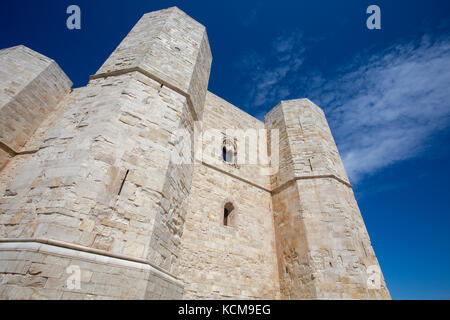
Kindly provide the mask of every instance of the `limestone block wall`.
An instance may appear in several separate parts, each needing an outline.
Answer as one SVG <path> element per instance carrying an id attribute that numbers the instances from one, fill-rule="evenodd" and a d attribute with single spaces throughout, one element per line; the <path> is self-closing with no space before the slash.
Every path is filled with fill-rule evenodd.
<path id="1" fill-rule="evenodd" d="M 268 127 L 277 127 L 280 131 L 280 152 L 285 155 L 280 162 L 280 173 L 272 177 L 272 187 L 275 189 L 279 187 L 293 179 L 312 176 L 328 176 L 332 175 L 348 184 L 350 184 L 344 167 L 325 116 L 322 110 L 308 99 L 299 99 L 295 100 L 282 101 L 272 110 L 266 116 L 266 123 Z"/>
<path id="2" fill-rule="evenodd" d="M 65 96 L 60 102 L 53 112 L 45 119 L 23 147 L 23 150 L 29 150 L 29 152 L 25 152 L 18 154 L 11 159 L 0 173 L 0 195 L 2 196 L 6 194 L 6 190 L 12 181 L 26 163 L 28 163 L 44 144 L 46 136 L 49 132 L 56 124 L 62 116 L 68 107 L 73 101 L 73 99 L 77 94 L 80 89 L 74 89 L 72 93 Z"/>
<path id="3" fill-rule="evenodd" d="M 278 130 L 279 134 L 277 146 L 279 154 L 278 169 L 276 173 L 270 176 L 270 189 L 273 190 L 283 186 L 294 179 L 294 166 L 293 159 L 291 155 L 291 149 L 288 132 L 284 115 L 283 109 L 279 103 L 278 105 L 269 112 L 265 117 L 265 126 L 268 131 L 273 130 Z M 268 136 L 267 142 L 269 146 L 273 143 L 271 140 L 271 136 Z"/>
<path id="4" fill-rule="evenodd" d="M 258 147 L 259 140 L 250 139 L 252 133 L 256 133 L 262 137 L 266 135 L 264 123 L 255 118 L 228 102 L 208 91 L 206 98 L 204 115 L 202 123 L 203 137 L 202 161 L 206 165 L 212 166 L 226 173 L 240 178 L 265 189 L 269 190 L 270 186 L 270 176 L 264 173 L 261 169 L 261 160 L 257 155 L 264 150 L 250 148 L 249 144 L 251 143 L 253 147 Z M 231 139 L 235 139 L 237 149 L 239 149 L 239 143 L 243 148 L 237 151 L 237 156 L 245 159 L 236 166 L 231 165 L 223 161 L 222 154 L 222 135 L 219 136 L 219 140 L 215 139 L 211 139 L 211 135 L 204 133 L 211 129 L 215 130 Z M 249 157 L 255 157 L 255 161 L 251 162 Z M 236 137 L 228 134 L 238 133 Z M 247 130 L 250 133 L 246 136 Z M 214 151 L 214 155 L 210 153 Z"/>
<path id="5" fill-rule="evenodd" d="M 98 71 L 94 77 L 100 76 L 114 72 L 122 72 L 132 69 L 137 69 L 168 86 L 185 94 L 191 103 L 196 114 L 195 118 L 201 119 L 207 89 L 212 58 L 205 27 L 176 7 L 170 8 L 145 14 Z"/>
<path id="6" fill-rule="evenodd" d="M 367 282 L 369 276 L 367 269 L 371 266 L 379 266 L 366 229 L 351 188 L 334 179 L 326 178 L 327 179 L 297 180 L 297 188 L 300 195 L 300 206 L 307 236 L 310 259 L 310 265 L 313 271 L 312 275 L 315 284 L 317 298 L 322 299 L 389 299 L 390 296 L 381 273 L 381 289 L 368 289 Z"/>
<path id="7" fill-rule="evenodd" d="M 59 241 L 77 246 L 82 250 L 95 250 L 127 260 L 139 259 L 161 270 L 173 280 L 178 272 L 179 249 L 186 211 L 182 203 L 189 195 L 193 169 L 193 149 L 179 148 L 179 137 L 175 133 L 181 129 L 188 139 L 192 135 L 194 122 L 202 113 L 211 62 L 211 56 L 205 28 L 176 8 L 155 13 L 141 19 L 133 30 L 96 75 L 92 77 L 87 86 L 73 92 L 61 108 L 65 110 L 53 127 L 47 132 L 36 153 L 25 161 L 14 163 L 14 175 L 2 176 L 4 194 L 0 200 L 0 237 L 12 241 L 30 240 Z M 151 299 L 159 289 L 148 289 L 158 284 L 150 283 L 144 296 Z M 131 61 L 133 66 L 123 67 L 124 61 Z M 181 157 L 185 162 L 177 162 Z"/>
<path id="8" fill-rule="evenodd" d="M 279 290 L 275 248 L 275 243 L 270 194 L 265 191 L 206 166 L 198 165 L 195 169 L 182 241 L 180 274 L 185 284 L 183 299 L 274 299 L 279 297 Z M 224 204 L 231 202 L 235 208 L 232 213 L 232 221 L 228 227 L 223 225 Z"/>
<path id="9" fill-rule="evenodd" d="M 6 193 L 0 201 L 0 209 L 2 213 L 1 236 L 5 238 L 41 237 L 59 240 L 135 257 L 147 258 L 151 251 L 149 237 L 162 210 L 161 202 L 173 145 L 169 144 L 172 130 L 180 125 L 180 116 L 190 113 L 182 110 L 187 108 L 185 97 L 167 88 L 160 91 L 160 84 L 139 73 L 132 73 L 106 79 L 93 80 L 88 86 L 76 92 L 76 97 L 56 126 L 47 134 L 46 139 L 38 152 L 17 174 L 6 189 Z M 171 257 L 169 253 L 165 256 L 160 252 L 161 256 L 152 258 L 155 263 L 171 270 Z M 118 192 L 128 169 L 129 171 L 120 196 Z M 167 237 L 165 247 L 175 250 Z"/>
<path id="10" fill-rule="evenodd" d="M 139 299 L 181 299 L 183 290 L 182 283 L 148 264 L 137 261 L 130 261 L 89 252 L 84 252 L 77 249 L 62 247 L 60 243 L 28 242 L 0 242 L 0 299 L 18 299 L 87 300 L 118 299 L 122 300 Z M 74 274 L 74 268 L 78 268 L 80 277 L 79 287 L 69 280 Z"/>
<path id="11" fill-rule="evenodd" d="M 272 198 L 275 231 L 276 237 L 277 259 L 281 298 L 286 299 L 314 299 L 317 297 L 315 285 L 312 278 L 313 270 L 309 253 L 309 246 L 307 236 L 307 230 L 304 222 L 300 205 L 300 196 L 297 188 L 295 184 L 288 184 L 277 192 L 273 193 Z"/>
<path id="12" fill-rule="evenodd" d="M 280 171 L 272 180 L 272 188 L 274 213 L 281 292 L 284 298 L 353 299 L 390 298 L 383 279 L 381 279 L 381 288 L 377 290 L 368 288 L 367 282 L 368 276 L 367 267 L 378 264 L 366 229 L 332 135 L 322 111 L 309 100 L 302 99 L 282 102 L 266 116 L 266 124 L 269 128 L 276 127 L 280 129 L 280 140 L 281 160 Z"/>
<path id="13" fill-rule="evenodd" d="M 201 163 L 197 162 L 195 167 L 191 191 L 188 201 L 188 210 L 182 240 L 182 253 L 180 274 L 185 284 L 184 299 L 273 299 L 279 297 L 279 290 L 273 221 L 270 192 L 262 186 L 268 186 L 269 177 L 261 175 L 258 165 L 243 165 L 235 167 L 223 161 L 220 152 L 218 161 Z M 220 131 L 237 128 L 244 129 L 263 129 L 263 123 L 216 96 L 208 92 L 203 116 L 203 130 L 216 129 Z M 224 205 L 229 202 L 233 204 L 234 208 L 229 219 L 230 225 L 224 227 Z M 218 145 L 220 151 L 221 141 L 215 141 Z"/>
<path id="14" fill-rule="evenodd" d="M 348 178 L 324 113 L 319 107 L 307 99 L 297 99 L 299 100 L 282 101 L 286 128 L 288 134 L 294 170 L 294 177 L 301 177 L 308 176 L 312 173 L 316 176 L 322 176 L 333 175 L 348 183 Z"/>
<path id="15" fill-rule="evenodd" d="M 180 126 L 193 126 L 185 97 L 168 88 L 161 88 L 160 84 L 137 72 L 108 78 L 93 80 L 88 86 L 74 92 L 65 113 L 47 135 L 38 152 L 23 165 L 5 189 L 5 193 L 0 200 L 0 237 L 9 239 L 40 238 L 62 241 L 125 256 L 149 260 L 169 274 L 176 271 L 179 241 L 182 229 L 183 210 L 170 210 L 172 202 L 177 202 L 177 191 L 182 198 L 187 196 L 189 185 L 190 169 L 183 167 L 171 171 L 170 158 L 174 145 L 170 143 L 172 131 Z M 123 185 L 121 195 L 117 194 L 128 170 L 128 175 Z"/>
<path id="16" fill-rule="evenodd" d="M 55 110 L 61 100 L 70 90 L 72 83 L 64 73 L 54 61 L 24 46 L 18 46 L 0 50 L 0 170 L 7 164 L 8 160 L 20 153 L 27 152 L 23 147 L 45 119 Z"/>

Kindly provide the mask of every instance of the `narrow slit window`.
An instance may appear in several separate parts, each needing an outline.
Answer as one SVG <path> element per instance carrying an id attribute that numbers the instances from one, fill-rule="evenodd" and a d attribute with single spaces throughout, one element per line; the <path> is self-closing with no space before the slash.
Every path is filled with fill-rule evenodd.
<path id="1" fill-rule="evenodd" d="M 234 210 L 234 208 L 233 204 L 229 203 L 228 203 L 224 206 L 223 219 L 223 225 L 226 226 L 230 226 L 231 221 L 232 217 L 232 214 Z"/>
<path id="2" fill-rule="evenodd" d="M 121 193 L 126 180 L 129 173 L 129 170 L 127 170 L 122 182 L 119 190 L 118 195 L 122 194 Z"/>
<path id="3" fill-rule="evenodd" d="M 237 156 L 236 147 L 236 143 L 233 143 L 226 139 L 225 138 L 222 144 L 222 157 L 224 161 L 231 164 L 235 164 L 236 162 Z"/>

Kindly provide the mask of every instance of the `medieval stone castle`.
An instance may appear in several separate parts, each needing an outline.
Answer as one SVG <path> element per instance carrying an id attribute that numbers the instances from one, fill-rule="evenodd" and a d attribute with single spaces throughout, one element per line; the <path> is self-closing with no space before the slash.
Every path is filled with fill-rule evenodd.
<path id="1" fill-rule="evenodd" d="M 71 89 L 72 83 L 54 61 L 23 46 L 0 50 L 0 299 L 390 299 L 382 275 L 378 263 L 349 181 L 323 111 L 308 99 L 282 101 L 267 114 L 263 123 L 207 90 L 212 57 L 205 27 L 177 8 L 173 7 L 144 15 L 84 88 Z M 228 129 L 254 130 L 268 133 L 263 141 L 270 151 L 270 163 L 273 168 L 273 155 L 277 154 L 277 167 L 266 175 L 260 163 L 238 163 L 252 148 L 237 148 L 241 138 L 228 135 Z M 177 148 L 180 138 L 192 142 L 199 127 L 203 133 L 213 129 L 223 136 L 218 139 L 202 139 L 200 150 L 211 150 L 211 140 L 220 152 L 207 156 L 198 155 L 195 148 Z M 193 160 L 178 163 L 172 159 L 174 152 L 180 158 Z M 183 138 L 173 133 L 181 131 L 187 133 Z"/>

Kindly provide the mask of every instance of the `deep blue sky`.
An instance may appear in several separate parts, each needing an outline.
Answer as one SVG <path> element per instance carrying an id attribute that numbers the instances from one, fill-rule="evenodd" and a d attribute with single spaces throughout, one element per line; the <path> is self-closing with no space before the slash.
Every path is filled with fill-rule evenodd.
<path id="1" fill-rule="evenodd" d="M 84 85 L 144 13 L 175 5 L 206 26 L 213 55 L 213 63 L 209 90 L 261 119 L 279 100 L 307 97 L 321 106 L 325 111 L 356 193 L 357 198 L 390 292 L 394 299 L 450 299 L 450 152 L 448 147 L 450 133 L 450 0 L 393 0 L 237 1 L 121 1 L 107 0 L 84 1 L 70 0 L 39 1 L 3 0 L 0 5 L 0 48 L 23 44 L 57 61 L 77 87 Z M 66 27 L 66 8 L 72 4 L 80 5 L 82 13 L 82 30 L 69 31 Z M 369 31 L 366 27 L 366 8 L 373 3 L 380 6 L 382 14 L 382 30 Z"/>

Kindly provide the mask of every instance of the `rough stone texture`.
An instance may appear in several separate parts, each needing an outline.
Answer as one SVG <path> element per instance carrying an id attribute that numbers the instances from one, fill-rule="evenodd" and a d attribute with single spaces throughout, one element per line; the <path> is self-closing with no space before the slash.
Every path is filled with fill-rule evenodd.
<path id="1" fill-rule="evenodd" d="M 266 125 L 270 128 L 280 128 L 280 172 L 272 178 L 274 216 L 281 292 L 284 298 L 297 299 L 349 299 L 390 298 L 383 279 L 380 290 L 367 290 L 367 267 L 379 264 L 370 243 L 369 237 L 333 138 L 322 110 L 307 99 L 301 99 L 282 102 L 266 116 Z"/>
<path id="2" fill-rule="evenodd" d="M 268 114 L 263 123 L 222 99 L 207 91 L 212 58 L 205 28 L 176 7 L 145 14 L 86 86 L 69 92 L 70 82 L 53 61 L 24 47 L 0 50 L 0 123 L 0 299 L 7 299 L 279 299 L 381 299 L 390 297 L 383 280 L 381 290 L 368 289 L 366 267 L 378 264 L 338 151 L 322 110 L 307 99 L 283 101 Z M 66 267 L 80 265 L 82 282 L 81 290 L 68 290 Z M 271 150 L 272 167 L 278 165 L 273 155 L 279 154 L 279 169 L 269 174 L 259 152 L 270 147 L 279 142 L 279 150 Z M 222 160 L 223 145 L 234 148 L 237 164 Z M 274 137 L 263 129 L 277 129 L 280 135 Z M 254 139 L 251 130 L 264 133 Z M 225 220 L 225 208 L 231 212 Z M 257 143 L 257 149 L 246 148 Z"/>
<path id="3" fill-rule="evenodd" d="M 23 46 L 18 46 L 0 50 L 0 171 L 10 158 L 23 151 L 24 146 L 30 137 L 41 124 L 56 107 L 61 100 L 71 88 L 72 83 L 54 61 L 34 51 Z"/>
<path id="4" fill-rule="evenodd" d="M 54 111 L 50 113 L 48 117 L 43 121 L 39 127 L 29 139 L 22 149 L 25 150 L 29 150 L 32 152 L 15 155 L 3 170 L 0 170 L 0 195 L 4 195 L 7 187 L 18 173 L 21 168 L 30 160 L 44 142 L 47 132 L 58 122 L 74 95 L 67 94 L 60 102 Z M 74 92 L 78 91 L 80 89 L 75 89 Z"/>
<path id="5" fill-rule="evenodd" d="M 249 143 L 256 144 L 259 140 L 252 143 L 253 136 L 251 134 L 265 129 L 264 123 L 260 121 L 219 97 L 208 91 L 206 98 L 205 111 L 202 123 L 203 139 L 203 156 L 200 160 L 206 165 L 213 166 L 222 171 L 250 182 L 261 188 L 270 189 L 270 180 L 268 175 L 262 174 L 260 163 L 255 154 L 259 153 L 259 148 L 249 149 Z M 232 139 L 236 142 L 237 156 L 245 160 L 235 165 L 231 165 L 223 161 L 222 156 L 222 139 L 224 136 Z M 219 141 L 214 134 L 211 140 L 211 135 L 204 133 L 211 130 L 212 135 L 216 130 L 219 134 Z M 253 164 L 249 159 L 254 156 L 257 161 Z M 209 153 L 210 149 L 214 152 L 212 158 Z M 262 131 L 261 135 L 266 135 L 266 131 Z M 242 149 L 238 148 L 242 145 Z"/>
<path id="6" fill-rule="evenodd" d="M 74 91 L 68 101 L 69 105 L 60 120 L 48 133 L 38 152 L 21 168 L 6 188 L 5 197 L 0 200 L 1 238 L 37 238 L 41 237 L 68 242 L 128 256 L 148 259 L 168 272 L 176 272 L 177 252 L 182 230 L 183 208 L 173 208 L 180 197 L 184 199 L 189 188 L 192 165 L 181 167 L 170 165 L 170 157 L 173 149 L 171 131 L 181 125 L 192 126 L 185 97 L 168 88 L 160 88 L 159 84 L 137 72 L 106 79 L 94 79 L 87 87 Z M 118 190 L 127 169 L 129 174 L 119 197 Z M 149 293 L 148 299 L 156 297 Z M 153 157 L 145 157 L 149 152 Z"/>
<path id="7" fill-rule="evenodd" d="M 216 162 L 196 165 L 189 202 L 189 206 L 182 241 L 182 260 L 180 274 L 185 283 L 184 299 L 273 299 L 279 296 L 278 276 L 276 262 L 275 239 L 271 209 L 271 197 L 269 192 L 247 182 L 242 179 L 258 184 L 267 185 L 269 177 L 260 175 L 259 167 L 255 165 L 241 165 L 238 169 L 220 159 Z M 222 132 L 227 129 L 263 128 L 263 123 L 208 92 L 204 113 L 203 130 L 216 129 Z M 233 203 L 235 208 L 231 214 L 229 226 L 223 226 L 223 217 L 224 205 L 229 202 Z M 241 177 L 235 179 L 230 173 Z"/>
<path id="8" fill-rule="evenodd" d="M 199 120 L 201 116 L 208 84 L 212 58 L 205 27 L 175 7 L 167 9 L 145 14 L 118 47 L 97 72 L 96 76 L 117 72 L 129 69 L 138 68 L 157 80 L 178 90 L 189 96 Z"/>
<path id="9" fill-rule="evenodd" d="M 176 191 L 171 192 L 169 188 L 172 181 L 166 182 L 171 170 L 188 170 L 193 171 L 190 167 L 172 168 L 169 163 L 173 146 L 169 143 L 171 132 L 181 124 L 180 116 L 188 116 L 185 97 L 167 88 L 159 92 L 159 84 L 139 73 L 135 72 L 115 77 L 94 80 L 86 87 L 72 93 L 73 97 L 69 99 L 70 105 L 60 120 L 49 132 L 39 150 L 12 180 L 6 191 L 9 196 L 0 201 L 0 211 L 7 212 L 0 235 L 7 238 L 38 237 L 50 238 L 143 258 L 149 256 L 170 271 L 176 245 L 167 233 L 182 231 L 177 228 L 167 229 L 179 219 L 176 212 L 164 213 L 170 210 L 170 199 Z M 127 169 L 130 171 L 120 197 L 118 191 Z M 159 255 L 149 248 L 160 245 Z M 186 125 L 192 122 L 185 118 Z M 149 152 L 154 156 L 145 157 Z M 180 173 L 177 177 L 186 178 Z M 182 189 L 182 185 L 174 187 Z"/>
<path id="10" fill-rule="evenodd" d="M 0 243 L 0 272 L 2 276 L 0 282 L 0 299 L 63 299 L 80 300 L 103 299 L 181 299 L 183 290 L 181 282 L 168 276 L 149 265 L 141 263 L 128 261 L 75 250 L 37 243 Z M 80 288 L 68 288 L 68 280 L 72 273 L 69 266 L 78 266 L 81 272 Z"/>
<path id="11" fill-rule="evenodd" d="M 6 165 L 13 156 L 12 157 L 11 153 L 7 152 L 2 149 L 0 149 L 0 170 L 3 169 L 4 165 L 5 167 Z"/>

